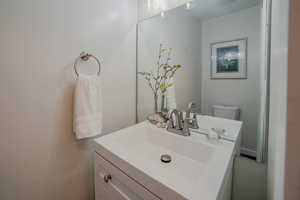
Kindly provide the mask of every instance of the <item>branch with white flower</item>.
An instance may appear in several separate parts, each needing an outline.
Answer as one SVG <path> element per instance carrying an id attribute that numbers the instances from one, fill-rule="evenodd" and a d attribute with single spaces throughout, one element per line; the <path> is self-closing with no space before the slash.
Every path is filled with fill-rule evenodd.
<path id="1" fill-rule="evenodd" d="M 157 61 L 157 65 L 155 70 L 155 74 L 153 71 L 145 72 L 139 72 L 140 75 L 144 76 L 145 80 L 146 80 L 149 87 L 152 91 L 156 98 L 159 94 L 164 95 L 169 87 L 172 87 L 173 85 L 171 82 L 171 80 L 174 76 L 176 72 L 180 67 L 181 69 L 181 65 L 174 65 L 172 66 L 168 63 L 171 61 L 171 57 L 172 49 L 170 48 L 163 48 L 163 44 L 160 44 L 158 60 Z M 165 59 L 163 58 L 166 57 Z"/>

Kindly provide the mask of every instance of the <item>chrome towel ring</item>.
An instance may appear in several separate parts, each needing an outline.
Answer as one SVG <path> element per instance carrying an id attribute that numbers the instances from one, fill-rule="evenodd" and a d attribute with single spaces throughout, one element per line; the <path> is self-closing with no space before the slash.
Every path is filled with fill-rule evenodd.
<path id="1" fill-rule="evenodd" d="M 90 59 L 88 58 L 94 58 L 98 64 L 99 68 L 98 72 L 97 73 L 98 77 L 100 75 L 101 69 L 101 64 L 98 58 L 94 56 L 93 55 L 88 53 L 82 52 L 79 57 L 75 60 L 74 66 L 74 70 L 78 78 L 79 74 L 77 70 L 77 65 L 80 60 L 86 61 Z"/>

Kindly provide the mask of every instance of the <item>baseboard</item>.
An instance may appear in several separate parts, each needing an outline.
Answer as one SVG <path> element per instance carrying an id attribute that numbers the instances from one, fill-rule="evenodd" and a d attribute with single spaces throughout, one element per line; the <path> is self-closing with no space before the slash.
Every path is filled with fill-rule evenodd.
<path id="1" fill-rule="evenodd" d="M 257 155 L 256 151 L 250 150 L 252 149 L 244 148 L 242 146 L 241 151 L 241 156 L 244 156 L 251 159 L 256 160 Z"/>

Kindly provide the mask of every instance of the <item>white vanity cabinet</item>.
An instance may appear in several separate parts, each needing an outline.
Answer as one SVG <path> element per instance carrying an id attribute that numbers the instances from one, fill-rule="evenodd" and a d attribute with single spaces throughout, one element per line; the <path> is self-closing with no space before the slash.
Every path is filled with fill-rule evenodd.
<path id="1" fill-rule="evenodd" d="M 155 195 L 143 186 L 127 175 L 115 166 L 101 156 L 95 152 L 95 164 L 95 200 L 160 200 L 160 198 Z M 218 200 L 230 200 L 231 198 L 232 170 L 233 160 L 232 160 L 225 177 L 217 199 Z"/>
<path id="2" fill-rule="evenodd" d="M 221 140 L 215 141 L 209 141 L 205 135 L 197 133 L 192 133 L 188 138 L 171 133 L 163 129 L 159 129 L 148 122 L 144 122 L 96 139 L 94 144 L 95 152 L 95 188 L 96 200 L 204 200 L 231 200 L 232 173 L 234 158 L 238 149 L 237 142 Z M 161 156 L 166 154 L 171 156 L 171 162 L 165 163 L 161 161 Z M 240 128 L 236 129 L 239 133 Z"/>
<path id="3" fill-rule="evenodd" d="M 94 157 L 95 163 L 94 162 L 95 168 L 95 199 L 98 200 L 159 200 L 159 198 L 157 197 L 140 184 L 128 176 L 123 172 L 108 161 L 103 158 L 99 154 L 95 153 Z"/>

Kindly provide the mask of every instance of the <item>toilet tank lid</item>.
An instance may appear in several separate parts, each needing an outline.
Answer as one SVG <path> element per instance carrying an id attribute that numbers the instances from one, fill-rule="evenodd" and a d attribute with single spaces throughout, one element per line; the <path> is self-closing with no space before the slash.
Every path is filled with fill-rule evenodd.
<path id="1" fill-rule="evenodd" d="M 235 106 L 227 105 L 213 105 L 213 108 L 216 109 L 232 110 L 239 110 L 239 107 Z"/>

